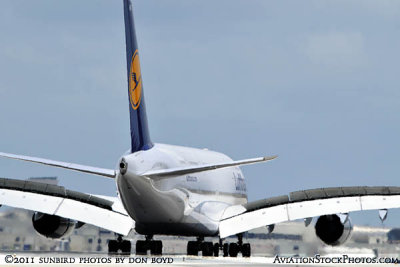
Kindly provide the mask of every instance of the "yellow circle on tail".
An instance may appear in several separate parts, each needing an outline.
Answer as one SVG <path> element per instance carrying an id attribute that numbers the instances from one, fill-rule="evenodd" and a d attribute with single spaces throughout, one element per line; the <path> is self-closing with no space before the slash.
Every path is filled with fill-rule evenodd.
<path id="1" fill-rule="evenodd" d="M 142 93 L 142 81 L 140 65 L 138 50 L 136 50 L 133 55 L 130 67 L 129 88 L 130 101 L 131 105 L 134 110 L 138 109 L 140 105 Z"/>

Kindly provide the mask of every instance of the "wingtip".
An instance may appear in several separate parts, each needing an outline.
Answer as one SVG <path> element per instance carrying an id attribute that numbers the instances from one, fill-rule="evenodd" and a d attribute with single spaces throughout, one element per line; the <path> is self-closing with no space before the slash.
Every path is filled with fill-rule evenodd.
<path id="1" fill-rule="evenodd" d="M 264 158 L 265 161 L 269 161 L 277 158 L 278 156 L 279 155 L 275 155 L 271 156 L 265 157 Z"/>

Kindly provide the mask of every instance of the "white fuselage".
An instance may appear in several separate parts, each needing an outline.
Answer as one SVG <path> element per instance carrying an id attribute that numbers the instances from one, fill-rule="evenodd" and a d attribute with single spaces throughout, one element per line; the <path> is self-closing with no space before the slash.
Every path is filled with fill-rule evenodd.
<path id="1" fill-rule="evenodd" d="M 219 222 L 226 208 L 233 205 L 247 203 L 247 195 L 244 177 L 239 167 L 231 167 L 179 176 L 155 177 L 150 178 L 140 175 L 151 170 L 167 169 L 181 167 L 191 167 L 200 165 L 233 161 L 229 157 L 221 153 L 207 150 L 160 144 L 155 144 L 151 149 L 122 156 L 127 164 L 127 172 L 123 175 L 118 172 L 116 181 L 119 194 L 123 204 L 128 213 L 136 222 L 136 232 L 147 235 L 156 234 L 172 234 L 195 236 L 210 236 L 217 235 Z"/>

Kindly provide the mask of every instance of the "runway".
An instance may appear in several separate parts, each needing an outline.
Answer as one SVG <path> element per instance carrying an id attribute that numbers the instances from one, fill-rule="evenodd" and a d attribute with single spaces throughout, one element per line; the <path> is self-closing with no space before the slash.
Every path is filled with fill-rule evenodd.
<path id="1" fill-rule="evenodd" d="M 259 256 L 248 258 L 210 257 L 175 255 L 164 255 L 159 257 L 153 256 L 111 256 L 103 254 L 59 253 L 55 252 L 15 253 L 3 253 L 0 254 L 0 266 L 14 266 L 12 265 L 39 266 L 47 265 L 58 266 L 66 265 L 73 266 L 115 266 L 132 265 L 136 266 L 143 265 L 158 266 L 162 265 L 179 266 L 218 266 L 222 265 L 229 266 L 336 266 L 340 264 L 342 266 L 356 265 L 368 263 L 368 266 L 379 266 L 386 265 L 390 262 L 373 263 L 374 258 L 360 255 L 351 256 L 345 255 L 330 256 L 298 257 L 263 257 Z M 391 258 L 381 258 L 385 260 Z M 346 262 L 345 256 L 348 257 Z M 379 258 L 374 259 L 379 261 Z"/>
<path id="2" fill-rule="evenodd" d="M 223 264 L 228 265 L 238 265 L 265 266 L 273 261 L 273 258 L 260 257 L 244 258 L 240 257 L 236 258 L 190 256 L 176 255 L 150 256 L 137 256 L 133 255 L 129 256 L 112 256 L 101 254 L 57 253 L 42 253 L 15 253 L 4 253 L 0 254 L 0 266 L 21 265 L 37 266 L 50 265 L 97 266 L 110 266 L 133 265 L 154 265 L 189 266 L 198 265 L 215 266 Z"/>

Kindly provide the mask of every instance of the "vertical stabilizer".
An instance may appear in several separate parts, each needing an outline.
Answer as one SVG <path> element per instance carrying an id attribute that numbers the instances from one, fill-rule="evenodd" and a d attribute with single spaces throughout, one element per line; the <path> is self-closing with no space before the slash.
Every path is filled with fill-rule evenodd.
<path id="1" fill-rule="evenodd" d="M 129 105 L 130 115 L 131 146 L 131 153 L 141 150 L 146 150 L 152 147 L 153 145 L 150 139 L 147 120 L 143 90 L 143 84 L 140 65 L 139 54 L 134 25 L 132 5 L 131 0 L 123 0 L 124 4 L 125 35 L 126 39 L 127 72 L 128 82 Z"/>

